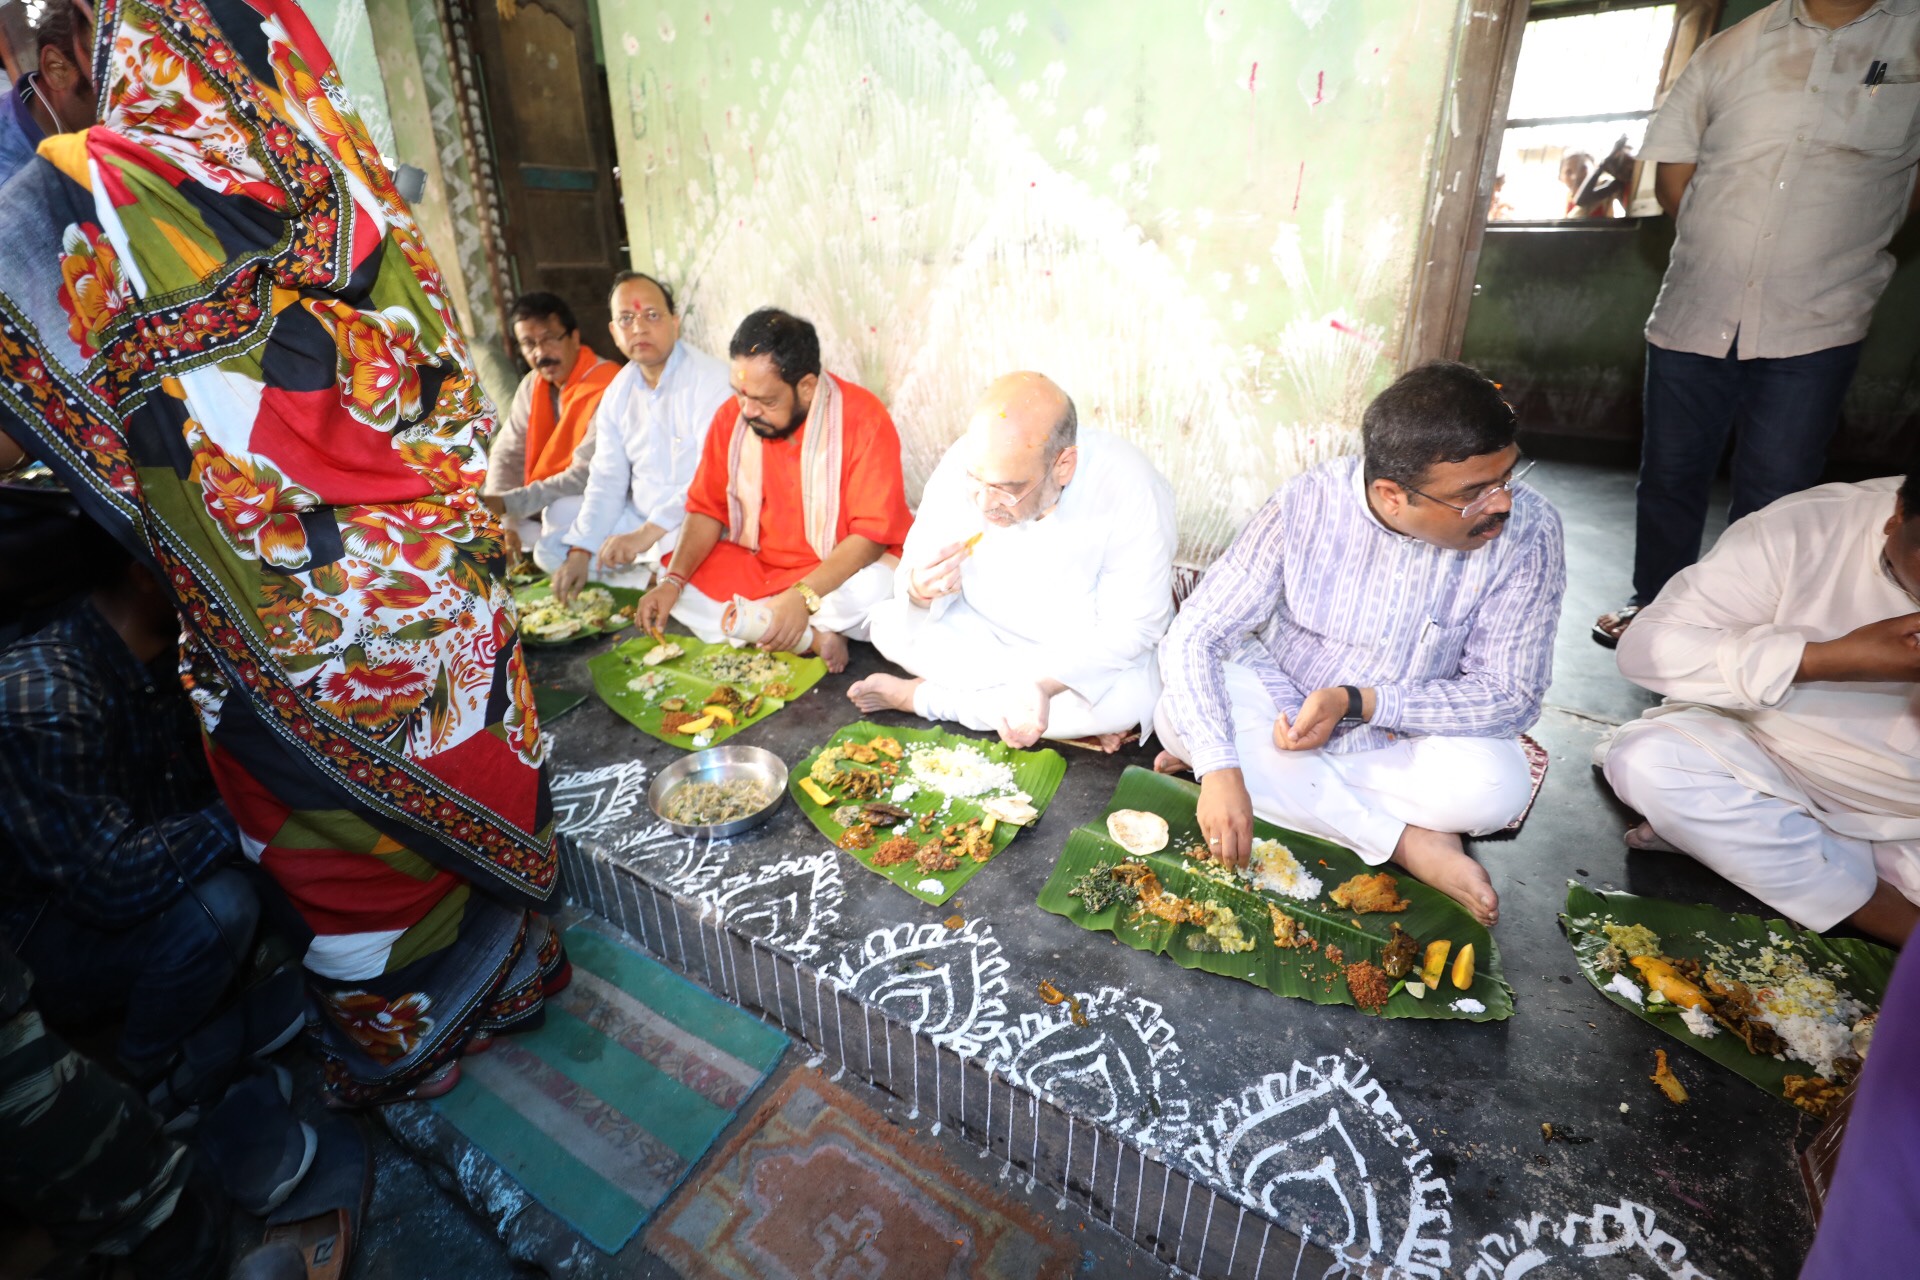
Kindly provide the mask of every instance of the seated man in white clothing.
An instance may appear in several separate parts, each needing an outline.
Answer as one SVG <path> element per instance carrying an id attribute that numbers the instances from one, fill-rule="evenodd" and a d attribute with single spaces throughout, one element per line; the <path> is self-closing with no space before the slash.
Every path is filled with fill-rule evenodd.
<path id="1" fill-rule="evenodd" d="M 1245 527 L 1181 609 L 1160 652 L 1166 688 L 1156 723 L 1167 750 L 1155 767 L 1191 766 L 1201 781 L 1199 824 L 1214 854 L 1238 865 L 1250 855 L 1252 817 L 1344 844 L 1375 865 L 1391 861 L 1458 900 L 1490 927 L 1498 918 L 1498 897 L 1486 872 L 1464 849 L 1461 836 L 1499 830 L 1524 810 L 1532 786 L 1519 735 L 1535 722 L 1546 689 L 1565 578 L 1560 519 L 1544 498 L 1515 484 L 1526 468 L 1515 440 L 1515 417 L 1490 380 L 1465 365 L 1437 361 L 1405 374 L 1377 397 L 1362 416 L 1363 456 L 1333 459 L 1286 483 Z"/>
<path id="2" fill-rule="evenodd" d="M 564 534 L 565 560 L 553 569 L 553 591 L 563 603 L 592 577 L 612 585 L 647 584 L 654 567 L 667 558 L 686 515 L 686 497 L 713 414 L 731 395 L 726 364 L 680 339 L 680 323 L 671 289 L 652 277 L 629 269 L 615 276 L 610 298 L 610 332 L 630 360 L 609 385 L 597 411 L 587 446 L 590 468 L 579 509 Z"/>
<path id="3" fill-rule="evenodd" d="M 1079 429 L 1072 399 L 1038 373 L 1014 373 L 992 383 L 963 437 L 948 450 L 927 484 L 904 550 L 894 599 L 873 611 L 870 640 L 885 656 L 913 674 L 913 680 L 877 673 L 854 684 L 848 695 L 863 712 L 887 708 L 994 732 L 1014 748 L 1028 748 L 1041 738 L 1094 739 L 1108 752 L 1150 729 L 1159 686 L 1154 650 L 1172 617 L 1172 560 L 1177 540 L 1172 489 L 1134 445 L 1101 431 Z"/>
<path id="4" fill-rule="evenodd" d="M 1684 851 L 1800 925 L 1820 932 L 1844 923 L 1895 945 L 1904 944 L 1920 913 L 1920 589 L 1920 472 L 1906 478 L 1826 485 L 1787 496 L 1731 525 L 1708 556 L 1673 578 L 1626 632 L 1617 651 L 1621 673 L 1667 700 L 1616 732 L 1597 754 L 1610 784 L 1647 821 L 1627 834 L 1630 846 Z"/>
<path id="5" fill-rule="evenodd" d="M 540 568 L 552 571 L 564 555 L 563 537 L 575 518 L 588 479 L 591 454 L 591 423 L 601 399 L 619 369 L 583 343 L 570 305 L 554 294 L 534 291 L 517 299 L 512 312 L 513 333 L 529 370 L 520 383 L 489 453 L 483 500 L 496 515 L 503 515 L 509 552 L 526 551 Z"/>

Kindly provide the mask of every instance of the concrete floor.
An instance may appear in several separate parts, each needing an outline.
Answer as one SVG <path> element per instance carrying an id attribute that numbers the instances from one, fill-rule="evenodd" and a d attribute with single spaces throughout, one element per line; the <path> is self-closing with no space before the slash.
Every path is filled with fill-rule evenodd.
<path id="1" fill-rule="evenodd" d="M 1756 905 L 1682 857 L 1627 853 L 1617 838 L 1627 819 L 1586 762 L 1594 741 L 1607 726 L 1638 714 L 1653 699 L 1618 677 L 1610 655 L 1587 636 L 1593 619 L 1628 596 L 1633 520 L 1631 472 L 1563 463 L 1541 463 L 1529 480 L 1559 507 L 1566 525 L 1569 581 L 1547 711 L 1534 733 L 1552 752 L 1553 766 L 1535 813 L 1518 839 L 1478 847 L 1504 899 L 1500 940 L 1508 977 L 1525 1011 L 1512 1023 L 1479 1028 L 1442 1049 L 1424 1024 L 1394 1024 L 1398 1036 L 1355 1039 L 1377 1063 L 1410 1053 L 1420 1064 L 1394 1073 L 1394 1102 L 1428 1116 L 1474 1120 L 1473 1139 L 1445 1158 L 1458 1217 L 1479 1220 L 1466 1206 L 1483 1202 L 1501 1216 L 1523 1203 L 1555 1210 L 1546 1186 L 1590 1188 L 1593 1198 L 1651 1204 L 1707 1275 L 1789 1274 L 1803 1251 L 1811 1226 L 1790 1174 L 1793 1150 L 1811 1136 L 1810 1123 L 1699 1059 L 1688 1059 L 1705 1105 L 1671 1114 L 1657 1110 L 1639 1060 L 1667 1041 L 1646 1027 L 1614 1016 L 1583 983 L 1555 923 L 1567 879 L 1749 910 Z M 357 1276 L 511 1275 L 515 1267 L 475 1219 L 407 1157 L 383 1142 L 378 1188 Z M 1093 1274 L 1158 1265 L 1111 1233 L 1064 1212 L 1058 1221 L 1090 1244 Z M 1537 1124 L 1544 1118 L 1600 1137 L 1589 1146 L 1540 1149 Z M 1611 1263 L 1565 1267 L 1568 1275 L 1613 1275 Z M 658 1260 L 636 1259 L 635 1275 L 671 1276 Z M 1296 1009 L 1279 1011 L 1303 1027 L 1325 1011 Z M 1452 1274 L 1464 1274 L 1474 1258 L 1456 1250 Z M 820 692 L 836 698 L 845 681 L 829 681 Z M 1195 974 L 1166 979 L 1182 992 Z"/>

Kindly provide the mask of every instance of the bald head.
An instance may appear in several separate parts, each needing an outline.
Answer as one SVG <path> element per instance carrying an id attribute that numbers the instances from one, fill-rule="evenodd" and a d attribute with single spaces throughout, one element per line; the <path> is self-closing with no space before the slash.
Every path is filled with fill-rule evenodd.
<path id="1" fill-rule="evenodd" d="M 1046 514 L 1073 475 L 1076 459 L 1077 415 L 1072 399 L 1047 377 L 1032 371 L 1004 375 L 989 386 L 972 415 L 964 445 L 969 460 L 968 471 L 981 488 L 983 509 L 994 523 L 1012 523 Z"/>
<path id="2" fill-rule="evenodd" d="M 1075 442 L 1078 416 L 1071 398 L 1052 380 L 1036 372 L 1024 371 L 1004 375 L 993 382 L 982 397 L 970 423 L 970 431 L 993 437 L 995 445 L 1015 450 L 1042 463 L 1050 463 Z"/>

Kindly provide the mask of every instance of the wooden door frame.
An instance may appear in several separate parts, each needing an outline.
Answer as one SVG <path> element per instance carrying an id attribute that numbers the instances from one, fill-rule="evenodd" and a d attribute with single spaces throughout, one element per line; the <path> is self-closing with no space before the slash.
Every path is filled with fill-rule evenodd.
<path id="1" fill-rule="evenodd" d="M 523 136 L 511 103 L 500 99 L 487 72 L 490 66 L 504 66 L 512 22 L 529 9 L 540 9 L 575 33 L 578 60 L 577 71 L 582 92 L 588 95 L 585 114 L 589 154 L 596 158 L 595 171 L 606 184 L 609 198 L 597 211 L 610 256 L 607 277 L 628 263 L 619 252 L 628 237 L 619 207 L 618 156 L 609 101 L 610 88 L 594 55 L 594 39 L 590 30 L 582 31 L 551 0 L 517 0 L 511 11 L 488 0 L 464 0 L 476 7 L 472 22 L 476 71 L 503 218 L 503 270 L 512 282 L 506 303 L 536 286 L 529 277 L 535 266 L 526 243 L 526 230 L 533 216 L 527 205 L 527 184 L 511 172 L 514 168 L 539 167 L 537 146 Z M 598 326 L 580 336 L 604 358 L 609 340 Z M 579 0 L 580 13 L 591 28 L 598 0 Z M 586 315 L 595 309 L 572 297 L 575 311 Z M 597 300 L 604 311 L 604 294 Z M 614 357 L 624 360 L 616 347 Z"/>
<path id="2" fill-rule="evenodd" d="M 1452 75 L 1438 115 L 1436 136 L 1440 141 L 1428 188 L 1423 228 L 1399 354 L 1402 371 L 1434 359 L 1455 359 L 1461 350 L 1516 68 L 1530 8 L 1529 0 L 1460 0 L 1452 54 Z"/>
<path id="3" fill-rule="evenodd" d="M 1399 354 L 1399 368 L 1404 371 L 1432 359 L 1457 359 L 1462 347 L 1521 46 L 1532 6 L 1527 0 L 1461 0 L 1453 53 L 1453 75 L 1439 115 L 1436 137 L 1443 139 L 1428 188 L 1427 221 L 1422 235 Z M 1725 0 L 1678 0 L 1674 35 L 1670 38 L 1656 109 L 1697 46 L 1717 30 Z M 1639 186 L 1640 168 L 1636 161 L 1635 188 Z M 1593 11 L 1610 7 L 1601 0 Z M 1576 13 L 1586 6 L 1567 6 Z"/>

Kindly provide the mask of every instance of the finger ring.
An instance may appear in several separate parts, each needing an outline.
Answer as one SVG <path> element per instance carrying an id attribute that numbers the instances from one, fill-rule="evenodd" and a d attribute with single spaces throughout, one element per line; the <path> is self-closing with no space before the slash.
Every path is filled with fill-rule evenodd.
<path id="1" fill-rule="evenodd" d="M 1214 838 L 1209 841 L 1210 845 L 1218 845 L 1220 842 L 1219 838 Z"/>

